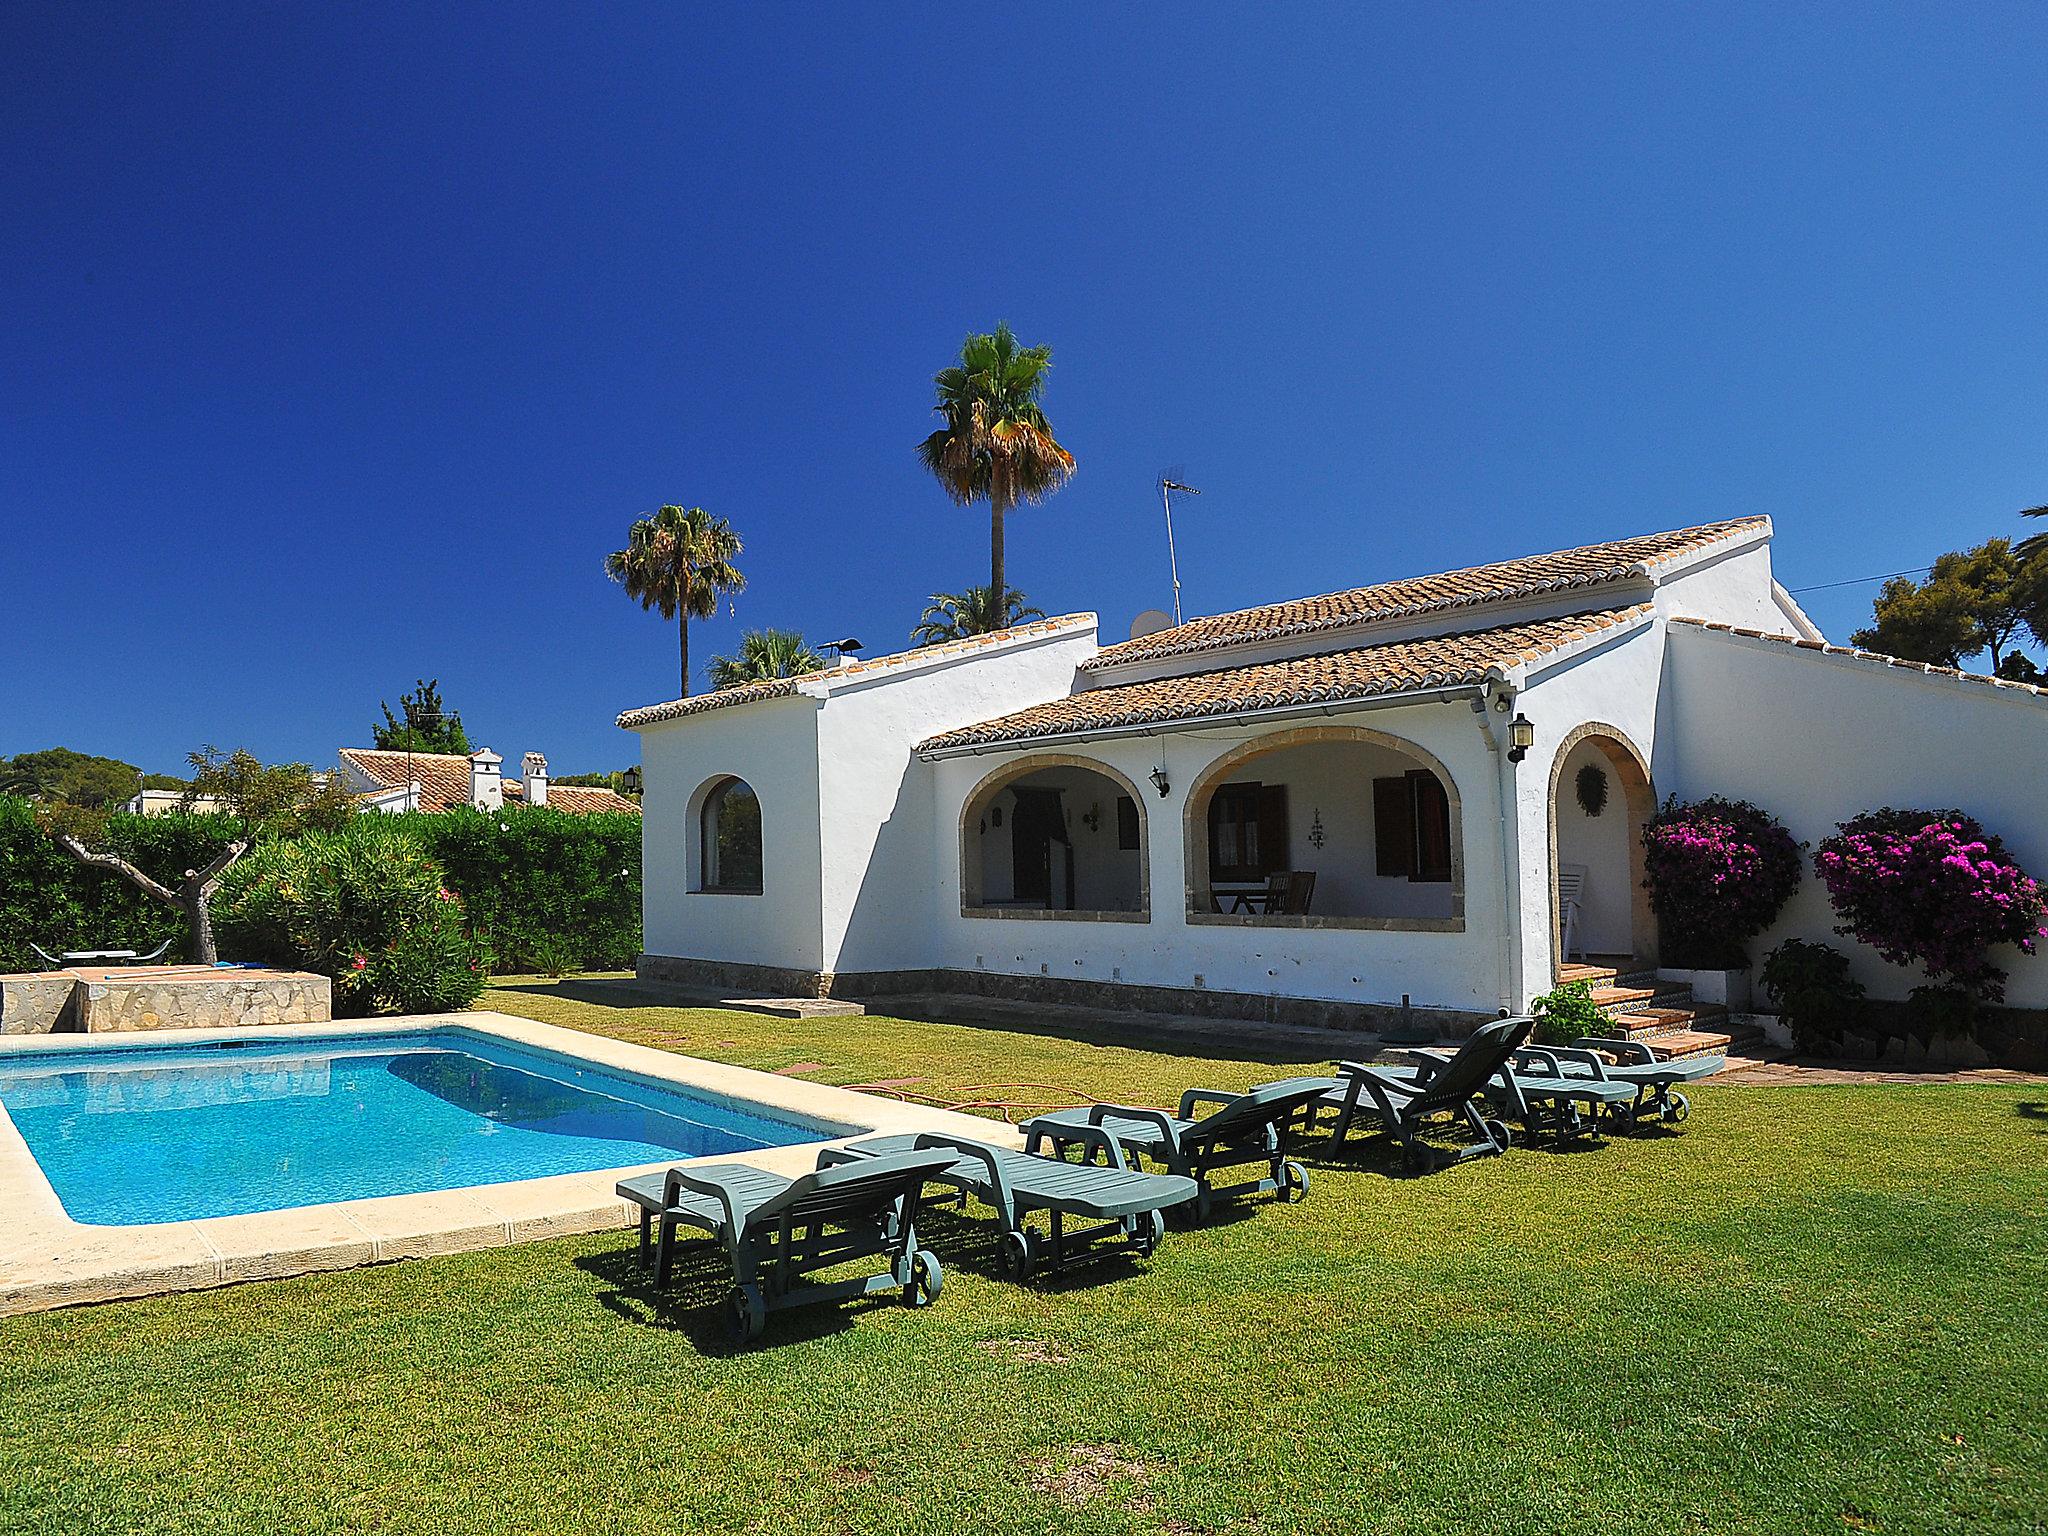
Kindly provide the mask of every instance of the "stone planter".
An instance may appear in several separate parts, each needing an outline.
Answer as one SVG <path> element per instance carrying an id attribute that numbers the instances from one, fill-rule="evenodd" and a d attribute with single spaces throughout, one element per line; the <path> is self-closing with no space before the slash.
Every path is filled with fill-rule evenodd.
<path id="1" fill-rule="evenodd" d="M 1693 970 L 1664 968 L 1657 972 L 1658 981 L 1690 986 L 1695 1003 L 1723 1005 L 1732 1012 L 1748 1012 L 1752 999 L 1750 973 L 1746 968 L 1725 970 Z"/>

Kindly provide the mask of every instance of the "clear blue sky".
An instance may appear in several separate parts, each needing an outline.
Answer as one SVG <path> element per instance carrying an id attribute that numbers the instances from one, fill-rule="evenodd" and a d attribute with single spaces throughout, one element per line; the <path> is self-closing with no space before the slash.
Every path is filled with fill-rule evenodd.
<path id="1" fill-rule="evenodd" d="M 62 743 L 171 770 L 200 742 L 325 763 L 419 675 L 436 676 L 478 740 L 576 772 L 632 759 L 614 712 L 674 695 L 674 634 L 607 583 L 600 564 L 635 515 L 671 500 L 726 514 L 746 536 L 750 591 L 694 640 L 700 657 L 765 624 L 899 648 L 928 593 L 986 580 L 986 514 L 953 508 L 915 463 L 937 370 L 967 331 L 1004 319 L 1057 354 L 1046 408 L 1081 467 L 1068 490 L 1011 520 L 1012 579 L 1050 612 L 1095 608 L 1112 636 L 1168 595 L 1153 477 L 1175 462 L 1207 493 L 1179 522 L 1192 613 L 1743 513 L 1777 518 L 1779 574 L 1792 587 L 1924 565 L 1941 549 L 2022 528 L 2013 510 L 2047 500 L 2048 11 L 2029 6 L 1653 7 L 977 7 L 131 6 L 13 3 L 0 14 L 0 754 Z M 1837 639 L 1868 614 L 1869 586 L 1810 594 L 1811 611 Z"/>

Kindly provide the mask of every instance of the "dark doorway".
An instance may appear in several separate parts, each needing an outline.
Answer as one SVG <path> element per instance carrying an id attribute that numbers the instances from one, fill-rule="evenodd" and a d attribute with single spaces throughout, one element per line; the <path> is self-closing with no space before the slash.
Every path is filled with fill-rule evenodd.
<path id="1" fill-rule="evenodd" d="M 1062 793 L 1059 789 L 1021 788 L 1014 791 L 1015 802 L 1011 817 L 1011 829 L 1014 899 L 1020 903 L 1032 903 L 1052 909 L 1055 883 L 1059 884 L 1060 909 L 1071 910 L 1074 902 L 1074 877 L 1071 850 L 1062 804 Z M 1053 850 L 1057 844 L 1062 851 L 1056 862 Z"/>

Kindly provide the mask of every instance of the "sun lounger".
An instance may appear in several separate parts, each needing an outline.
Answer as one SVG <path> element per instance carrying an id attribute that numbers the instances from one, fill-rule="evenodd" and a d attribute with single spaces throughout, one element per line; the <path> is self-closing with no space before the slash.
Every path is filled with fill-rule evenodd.
<path id="1" fill-rule="evenodd" d="M 1101 1161 L 1076 1163 L 1036 1153 L 1043 1136 L 1033 1136 L 1024 1151 L 935 1133 L 880 1136 L 828 1151 L 822 1156 L 835 1162 L 939 1149 L 953 1153 L 955 1161 L 930 1177 L 995 1209 L 1007 1228 L 1000 1244 L 1000 1263 L 1004 1277 L 1021 1282 L 1037 1272 L 1055 1272 L 1107 1252 L 1122 1251 L 1148 1257 L 1165 1234 L 1164 1210 L 1195 1198 L 1198 1192 L 1192 1177 L 1135 1171 L 1112 1135 L 1098 1127 L 1076 1125 L 1062 1128 L 1066 1143 L 1101 1155 Z M 1026 1226 L 1026 1217 L 1035 1210 L 1048 1212 L 1049 1237 Z M 1068 1217 L 1095 1224 L 1070 1231 Z"/>
<path id="2" fill-rule="evenodd" d="M 1033 1149 L 1043 1145 L 1059 1158 L 1072 1146 L 1087 1153 L 1096 1130 L 1107 1131 L 1121 1147 L 1195 1182 L 1194 1212 L 1197 1219 L 1207 1219 L 1216 1197 L 1247 1192 L 1276 1193 L 1283 1202 L 1299 1199 L 1308 1191 L 1307 1169 L 1287 1155 L 1290 1130 L 1310 1106 L 1333 1085 L 1330 1078 L 1304 1078 L 1267 1084 L 1241 1094 L 1193 1088 L 1183 1094 L 1176 1115 L 1157 1109 L 1117 1105 L 1098 1105 L 1037 1116 L 1020 1127 Z M 1252 1164 L 1266 1164 L 1266 1175 L 1238 1185 L 1215 1189 L 1208 1180 L 1212 1172 Z"/>
<path id="3" fill-rule="evenodd" d="M 1491 1084 L 1534 1027 L 1532 1018 L 1507 1018 L 1484 1024 L 1445 1060 L 1409 1067 L 1347 1061 L 1339 1064 L 1340 1077 L 1322 1080 L 1328 1085 L 1308 1106 L 1312 1123 L 1328 1111 L 1335 1114 L 1331 1143 L 1340 1145 L 1354 1126 L 1379 1128 L 1398 1140 L 1410 1170 L 1504 1153 L 1512 1140 L 1507 1124 L 1484 1113 L 1482 1103 Z M 1445 1155 L 1424 1138 L 1431 1125 L 1446 1118 L 1465 1123 L 1471 1140 Z"/>
<path id="4" fill-rule="evenodd" d="M 770 1311 L 900 1288 L 906 1305 L 923 1308 L 937 1299 L 943 1276 L 937 1257 L 917 1246 L 915 1218 L 923 1185 L 952 1165 L 956 1157 L 945 1152 L 895 1154 L 816 1170 L 793 1180 L 743 1163 L 679 1167 L 619 1182 L 616 1193 L 640 1208 L 640 1259 L 645 1265 L 652 1228 L 657 1227 L 655 1270 L 656 1286 L 668 1284 L 675 1231 L 678 1225 L 701 1229 L 722 1243 L 732 1264 L 735 1284 L 728 1301 L 728 1321 L 741 1341 L 760 1337 Z M 824 1284 L 800 1284 L 808 1272 L 873 1255 L 887 1256 L 890 1266 L 884 1274 Z"/>
<path id="5" fill-rule="evenodd" d="M 1728 1064 L 1724 1055 L 1702 1055 L 1660 1060 L 1646 1042 L 1621 1038 L 1584 1037 L 1569 1048 L 1556 1048 L 1552 1052 L 1564 1070 L 1626 1085 L 1637 1091 L 1622 1117 L 1632 1127 L 1651 1115 L 1673 1124 L 1686 1120 L 1691 1102 L 1675 1085 L 1695 1082 L 1724 1070 Z"/>
<path id="6" fill-rule="evenodd" d="M 1520 1044 L 1507 1051 L 1500 1065 L 1479 1091 L 1496 1121 L 1520 1128 L 1525 1141 L 1562 1143 L 1598 1133 L 1603 1120 L 1626 1115 L 1635 1091 L 1582 1070 L 1566 1071 L 1551 1048 Z M 1404 1074 L 1418 1084 L 1432 1081 L 1473 1047 L 1470 1040 L 1456 1052 L 1438 1048 L 1413 1048 L 1407 1052 L 1417 1063 Z M 1462 1155 L 1485 1155 L 1487 1149 L 1476 1141 Z M 1400 1078 L 1403 1068 L 1381 1066 L 1376 1070 Z M 1356 1068 L 1347 1062 L 1347 1073 Z"/>

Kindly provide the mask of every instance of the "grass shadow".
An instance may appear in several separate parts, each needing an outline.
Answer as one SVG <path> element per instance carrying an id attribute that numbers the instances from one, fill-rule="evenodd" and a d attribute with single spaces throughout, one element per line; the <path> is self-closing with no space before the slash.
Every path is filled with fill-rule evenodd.
<path id="1" fill-rule="evenodd" d="M 598 1295 L 599 1304 L 629 1325 L 682 1333 L 705 1357 L 730 1357 L 766 1346 L 820 1338 L 846 1331 L 862 1312 L 900 1303 L 895 1292 L 799 1307 L 773 1313 L 762 1338 L 747 1345 L 737 1339 L 726 1321 L 726 1303 L 733 1286 L 732 1270 L 721 1249 L 708 1242 L 685 1241 L 679 1246 L 667 1289 L 656 1287 L 652 1268 L 639 1265 L 635 1243 L 578 1257 L 572 1263 L 608 1287 Z"/>

